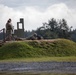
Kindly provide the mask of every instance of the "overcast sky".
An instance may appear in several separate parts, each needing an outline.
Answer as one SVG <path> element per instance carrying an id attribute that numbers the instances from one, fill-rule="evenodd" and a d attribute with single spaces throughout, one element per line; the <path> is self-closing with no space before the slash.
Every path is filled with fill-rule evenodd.
<path id="1" fill-rule="evenodd" d="M 5 28 L 5 25 L 8 19 L 10 18 L 12 19 L 12 23 L 15 29 L 17 25 L 16 24 L 18 20 L 19 22 L 19 18 L 24 18 L 25 26 L 25 30 L 30 30 L 35 29 L 43 25 L 42 24 L 42 23 L 47 22 L 48 22 L 49 19 L 53 18 L 60 19 L 64 18 L 66 19 L 69 26 L 73 26 L 74 30 L 76 27 L 76 0 L 0 0 L 0 28 L 1 30 L 4 26 Z"/>

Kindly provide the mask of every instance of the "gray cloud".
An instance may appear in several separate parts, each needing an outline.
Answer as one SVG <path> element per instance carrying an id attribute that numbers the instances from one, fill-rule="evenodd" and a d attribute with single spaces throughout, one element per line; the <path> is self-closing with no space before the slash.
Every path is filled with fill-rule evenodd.
<path id="1" fill-rule="evenodd" d="M 39 6 L 43 8 L 47 7 L 54 4 L 60 3 L 64 3 L 68 6 L 74 8 L 76 7 L 76 0 L 7 0 L 9 1 L 5 0 L 0 0 L 0 4 L 3 4 L 9 7 L 14 7 L 27 6 Z"/>
<path id="2" fill-rule="evenodd" d="M 67 8 L 69 7 L 67 5 L 63 3 L 58 3 L 60 4 L 55 4 L 51 5 L 44 9 L 46 10 L 42 11 L 41 12 L 40 8 L 37 8 L 33 6 L 23 6 L 22 8 L 22 6 L 18 8 L 8 7 L 9 6 L 0 5 L 0 10 L 1 8 L 0 13 L 0 28 L 6 27 L 5 26 L 5 24 L 8 19 L 8 18 L 12 18 L 12 22 L 15 28 L 16 28 L 16 24 L 20 17 L 22 18 L 22 17 L 26 20 L 24 21 L 25 23 L 25 30 L 29 30 L 36 29 L 38 27 L 42 26 L 43 21 L 44 22 L 48 22 L 49 19 L 55 17 L 53 18 L 60 19 L 65 18 L 67 21 L 69 26 L 73 26 L 73 28 L 76 28 L 75 24 L 76 26 L 76 20 L 75 22 L 76 18 L 76 10 L 74 9 Z"/>
<path id="3" fill-rule="evenodd" d="M 41 26 L 43 22 L 47 22 L 48 20 L 49 19 L 53 17 L 58 19 L 63 18 L 64 18 L 68 21 L 68 25 L 70 26 L 74 26 L 72 27 L 76 28 L 76 20 L 75 22 L 76 18 L 76 0 L 0 0 L 0 24 L 1 22 L 0 28 L 6 27 L 5 26 L 5 24 L 8 18 L 12 18 L 13 22 L 13 24 L 15 27 L 16 29 L 16 22 L 19 21 L 19 18 L 22 17 L 25 19 L 25 29 L 30 30 L 28 29 L 32 30 L 30 29 L 35 29 L 40 26 Z"/>

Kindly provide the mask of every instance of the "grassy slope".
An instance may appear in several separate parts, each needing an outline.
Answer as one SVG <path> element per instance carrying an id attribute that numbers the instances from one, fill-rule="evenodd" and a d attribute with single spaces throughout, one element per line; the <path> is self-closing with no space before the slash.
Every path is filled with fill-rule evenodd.
<path id="1" fill-rule="evenodd" d="M 55 57 L 71 56 L 76 56 L 76 43 L 69 40 L 61 39 L 63 40 L 60 40 L 52 42 L 48 41 L 49 42 L 45 41 L 36 41 L 22 42 L 16 42 L 5 44 L 4 46 L 0 47 L 0 59 L 4 59 L 17 58 L 22 58 L 37 57 L 49 57 L 47 56 L 52 57 L 53 55 L 53 57 L 57 56 Z"/>

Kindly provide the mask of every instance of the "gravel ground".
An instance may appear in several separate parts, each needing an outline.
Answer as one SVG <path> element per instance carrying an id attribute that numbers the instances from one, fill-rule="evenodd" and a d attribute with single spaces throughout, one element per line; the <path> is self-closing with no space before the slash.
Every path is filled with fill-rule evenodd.
<path id="1" fill-rule="evenodd" d="M 13 62 L 1 63 L 0 61 L 0 72 L 45 72 L 58 73 L 71 73 L 76 74 L 76 62 Z"/>

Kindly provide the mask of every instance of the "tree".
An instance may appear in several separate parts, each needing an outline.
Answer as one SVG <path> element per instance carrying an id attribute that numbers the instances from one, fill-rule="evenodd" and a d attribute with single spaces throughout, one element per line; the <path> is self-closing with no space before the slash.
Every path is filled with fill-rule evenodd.
<path id="1" fill-rule="evenodd" d="M 49 26 L 51 31 L 55 31 L 55 29 L 56 29 L 58 25 L 57 21 L 53 18 L 52 19 L 48 21 L 48 26 Z"/>
<path id="2" fill-rule="evenodd" d="M 59 37 L 64 38 L 68 38 L 69 37 L 69 33 L 70 29 L 68 25 L 67 26 L 67 21 L 64 19 L 63 19 L 59 21 L 59 27 L 60 25 L 59 29 L 60 27 L 59 32 Z"/>
<path id="3" fill-rule="evenodd" d="M 72 31 L 71 34 L 71 38 L 70 39 L 76 42 L 76 29 Z"/>
<path id="4" fill-rule="evenodd" d="M 46 22 L 42 24 L 44 25 L 43 26 L 38 28 L 36 31 L 36 32 L 42 36 L 44 38 L 54 38 L 52 39 L 57 38 L 69 38 L 70 37 L 70 33 L 71 27 L 70 28 L 67 24 L 67 21 L 65 19 L 61 19 L 58 21 L 55 19 L 53 18 L 49 20 L 47 24 Z"/>

